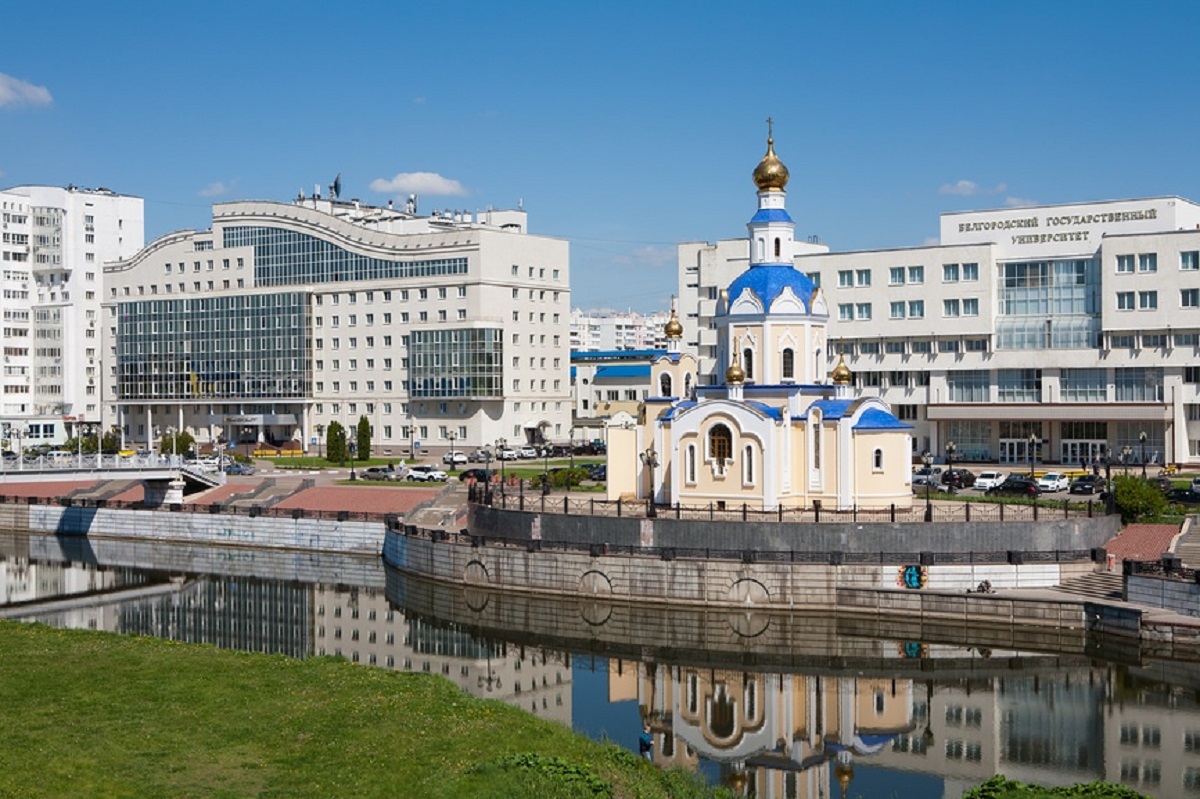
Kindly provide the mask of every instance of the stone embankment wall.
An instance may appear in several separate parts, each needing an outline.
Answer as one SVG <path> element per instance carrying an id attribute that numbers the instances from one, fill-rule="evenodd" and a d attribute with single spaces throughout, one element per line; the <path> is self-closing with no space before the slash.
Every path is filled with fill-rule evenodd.
<path id="1" fill-rule="evenodd" d="M 756 608 L 831 607 L 842 605 L 841 592 L 853 589 L 868 591 L 905 588 L 905 577 L 917 572 L 924 591 L 967 592 L 986 580 L 996 588 L 1027 588 L 1053 585 L 1096 568 L 1090 560 L 1028 564 L 1012 563 L 955 563 L 922 565 L 916 554 L 908 562 L 866 563 L 795 562 L 779 560 L 740 560 L 609 553 L 601 547 L 589 550 L 549 549 L 531 545 L 517 547 L 462 538 L 451 539 L 390 529 L 384 540 L 384 561 L 397 569 L 434 579 L 506 590 L 578 596 L 630 602 L 717 604 Z"/>
<path id="2" fill-rule="evenodd" d="M 1173 579 L 1155 575 L 1128 574 L 1125 578 L 1126 599 L 1128 602 L 1160 608 L 1200 618 L 1200 584 L 1195 580 Z"/>
<path id="3" fill-rule="evenodd" d="M 189 513 L 154 510 L 133 510 L 34 504 L 0 504 L 0 529 L 20 530 L 64 536 L 110 537 L 128 540 L 167 541 L 348 553 L 378 556 L 385 529 L 383 522 L 237 515 L 213 513 Z"/>

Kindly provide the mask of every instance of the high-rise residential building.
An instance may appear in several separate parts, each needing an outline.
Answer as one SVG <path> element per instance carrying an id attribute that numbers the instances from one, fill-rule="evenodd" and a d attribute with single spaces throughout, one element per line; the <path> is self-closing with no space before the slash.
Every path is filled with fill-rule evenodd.
<path id="1" fill-rule="evenodd" d="M 914 424 L 913 454 L 929 452 L 942 459 L 949 443 L 956 458 L 1031 466 L 1044 462 L 1094 466 L 1100 463 L 1200 463 L 1200 205 L 1175 196 L 942 214 L 940 245 L 853 252 L 798 253 L 793 262 L 825 293 L 830 309 L 829 346 L 822 356 L 829 370 L 843 353 L 859 394 L 883 397 L 900 419 Z M 699 334 L 687 342 L 699 355 L 701 374 L 711 374 L 722 346 L 712 328 L 721 289 L 746 267 L 747 239 L 679 245 L 679 281 L 685 328 Z"/>
<path id="2" fill-rule="evenodd" d="M 144 245 L 143 199 L 100 188 L 18 186 L 0 191 L 0 262 L 3 278 L 4 369 L 0 373 L 0 423 L 6 448 L 60 443 L 102 420 L 104 398 L 100 324 L 104 262 L 129 257 Z"/>
<path id="3" fill-rule="evenodd" d="M 566 440 L 572 420 L 569 369 L 569 247 L 567 241 L 528 234 L 525 210 L 417 213 L 415 197 L 404 208 L 376 207 L 315 195 L 290 202 L 233 202 L 214 205 L 211 230 L 175 232 L 156 240 L 134 256 L 106 267 L 105 325 L 117 422 L 128 441 L 149 443 L 170 429 L 189 431 L 202 446 L 212 443 L 264 444 L 318 451 L 332 422 L 353 428 L 363 416 L 371 423 L 374 454 L 400 457 L 431 448 L 483 446 L 503 438 L 512 443 Z"/>
<path id="4" fill-rule="evenodd" d="M 623 350 L 665 349 L 666 344 L 663 328 L 670 316 L 667 310 L 646 314 L 600 310 L 585 310 L 577 308 L 571 311 L 570 324 L 571 348 L 572 352 L 589 352 Z"/>

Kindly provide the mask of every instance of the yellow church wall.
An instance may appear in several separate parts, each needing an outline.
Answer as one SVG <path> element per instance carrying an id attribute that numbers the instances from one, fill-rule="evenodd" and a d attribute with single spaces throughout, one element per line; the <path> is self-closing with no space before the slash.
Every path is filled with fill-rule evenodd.
<path id="1" fill-rule="evenodd" d="M 739 506 L 744 503 L 751 507 L 761 507 L 766 469 L 772 468 L 771 463 L 764 463 L 764 442 L 756 435 L 748 434 L 740 429 L 733 418 L 724 414 L 715 414 L 704 422 L 699 432 L 684 434 L 681 438 L 673 468 L 679 468 L 679 501 L 684 504 L 704 504 L 723 501 L 729 506 Z M 724 475 L 719 476 L 707 455 L 709 433 L 717 424 L 723 424 L 731 430 L 731 458 L 725 467 Z M 744 482 L 744 448 L 750 445 L 754 459 L 753 480 L 749 485 Z M 693 445 L 696 449 L 695 481 L 689 481 L 687 458 L 688 447 Z M 665 472 L 664 477 L 669 478 L 670 474 Z"/>
<path id="2" fill-rule="evenodd" d="M 606 499 L 617 500 L 623 495 L 636 494 L 638 470 L 632 465 L 638 463 L 638 440 L 637 429 L 632 427 L 608 427 L 607 458 L 608 468 L 606 488 Z"/>
<path id="3" fill-rule="evenodd" d="M 909 437 L 906 431 L 856 434 L 852 440 L 856 467 L 855 484 L 856 503 L 863 506 L 896 504 L 901 507 L 911 507 L 912 497 L 911 486 L 905 482 L 910 473 Z M 874 468 L 875 450 L 882 450 L 883 462 L 881 471 Z"/>
<path id="4" fill-rule="evenodd" d="M 855 687 L 855 723 L 856 731 L 860 733 L 881 732 L 894 732 L 911 728 L 912 692 L 912 684 L 911 680 L 871 679 L 858 678 Z"/>

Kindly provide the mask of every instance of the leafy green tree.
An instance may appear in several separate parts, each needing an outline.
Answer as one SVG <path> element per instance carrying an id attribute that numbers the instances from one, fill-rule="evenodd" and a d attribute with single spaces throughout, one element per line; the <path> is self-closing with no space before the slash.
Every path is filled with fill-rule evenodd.
<path id="1" fill-rule="evenodd" d="M 1128 524 L 1147 518 L 1163 515 L 1169 504 L 1163 492 L 1155 485 L 1136 476 L 1119 475 L 1114 478 L 1114 501 L 1123 523 Z"/>
<path id="2" fill-rule="evenodd" d="M 195 444 L 194 436 L 185 431 L 169 434 L 164 432 L 159 440 L 159 453 L 168 455 L 172 454 L 185 455 L 194 448 Z"/>
<path id="3" fill-rule="evenodd" d="M 334 421 L 329 424 L 327 431 L 326 450 L 326 460 L 337 464 L 344 460 L 347 454 L 346 439 L 346 432 L 344 427 L 340 422 Z"/>
<path id="4" fill-rule="evenodd" d="M 364 414 L 358 421 L 356 432 L 356 459 L 369 459 L 371 451 L 371 432 L 370 423 Z"/>
<path id="5" fill-rule="evenodd" d="M 118 452 L 120 448 L 120 434 L 118 428 L 114 427 L 102 434 L 100 446 L 103 453 L 114 454 Z"/>

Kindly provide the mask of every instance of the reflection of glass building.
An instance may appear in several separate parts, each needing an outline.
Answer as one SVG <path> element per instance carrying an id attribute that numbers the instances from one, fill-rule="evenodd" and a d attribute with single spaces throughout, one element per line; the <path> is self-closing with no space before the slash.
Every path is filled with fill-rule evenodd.
<path id="1" fill-rule="evenodd" d="M 378 454 L 407 455 L 413 447 L 483 446 L 503 437 L 515 442 L 566 439 L 570 428 L 569 343 L 569 259 L 567 242 L 527 234 L 524 210 L 417 215 L 414 201 L 405 209 L 368 207 L 356 202 L 301 197 L 293 203 L 247 202 L 214 205 L 212 229 L 174 233 L 158 239 L 132 257 L 105 266 L 105 333 L 112 358 L 113 418 L 130 442 L 147 442 L 170 426 L 187 430 L 200 442 L 298 444 L 308 450 L 334 420 L 348 427 L 367 417 Z"/>

